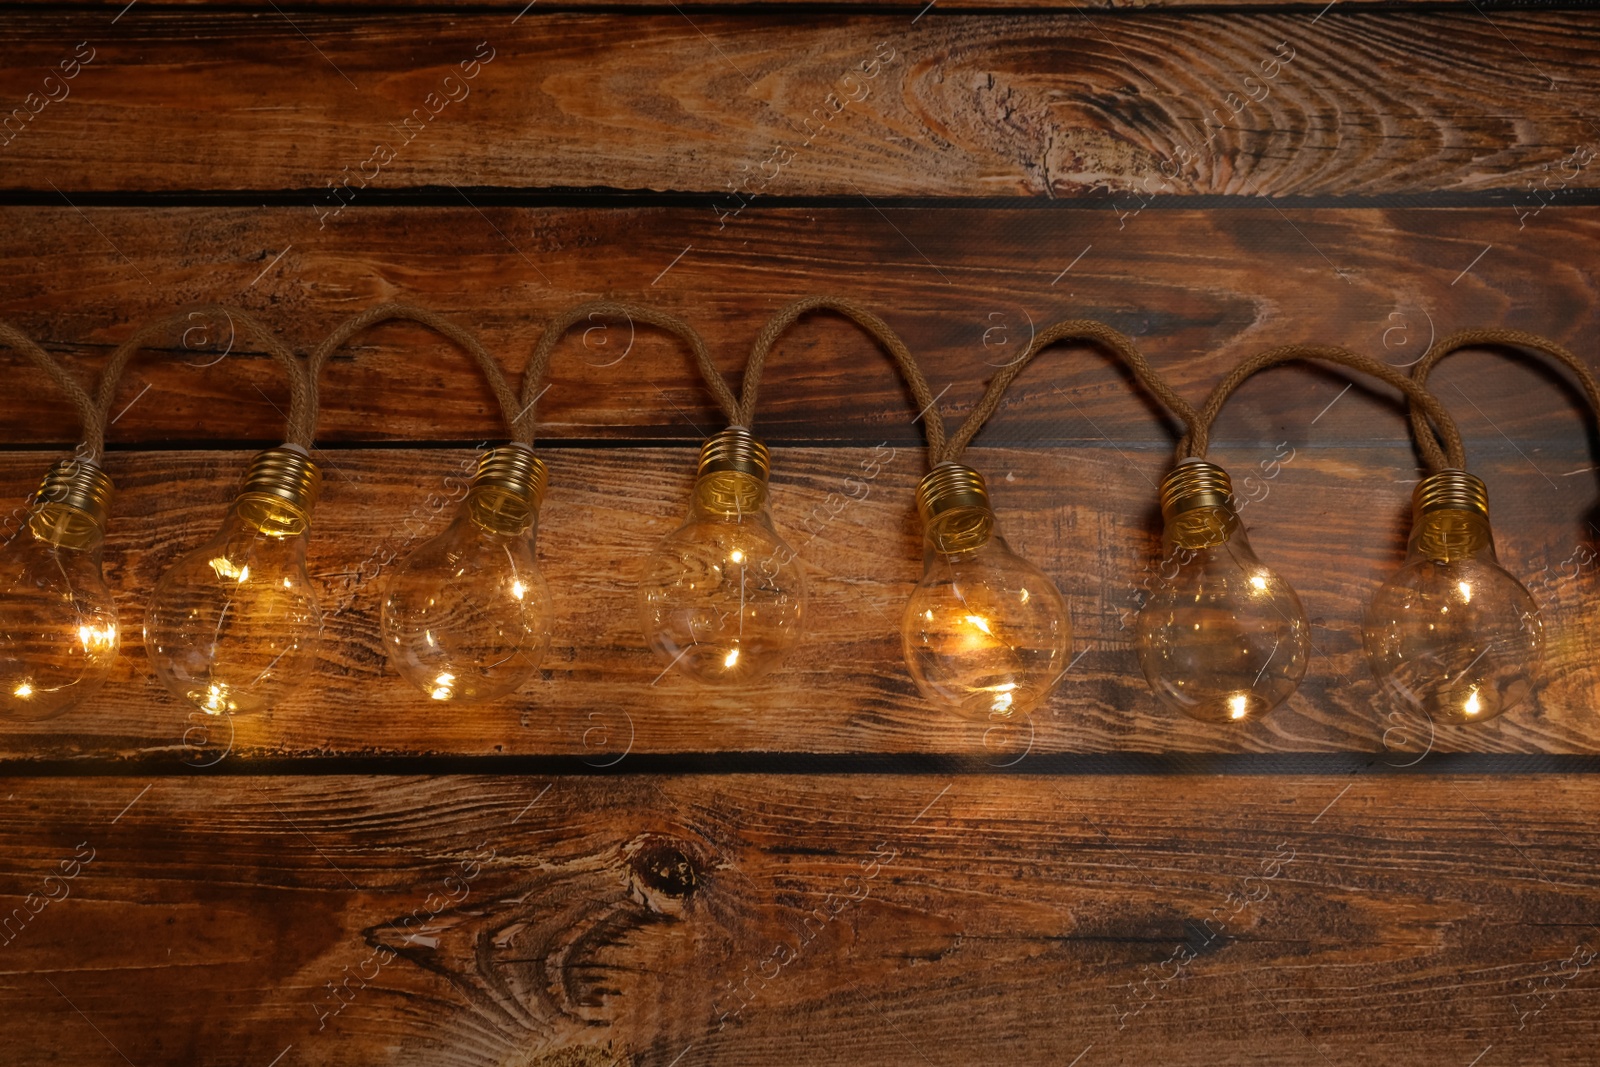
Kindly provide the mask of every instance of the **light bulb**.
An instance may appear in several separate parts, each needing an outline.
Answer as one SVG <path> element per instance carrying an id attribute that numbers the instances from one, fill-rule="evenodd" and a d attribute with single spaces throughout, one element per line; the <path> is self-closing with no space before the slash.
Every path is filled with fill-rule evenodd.
<path id="1" fill-rule="evenodd" d="M 1391 692 L 1438 720 L 1457 723 L 1484 722 L 1519 704 L 1531 694 L 1541 651 L 1543 628 L 1538 607 L 1524 586 L 1498 564 L 1493 543 L 1484 482 L 1463 471 L 1445 470 L 1419 481 L 1413 496 L 1413 526 L 1405 565 L 1379 588 L 1369 607 L 1362 632 L 1371 670 Z"/>
<path id="2" fill-rule="evenodd" d="M 0 552 L 0 716 L 21 721 L 55 718 L 79 705 L 102 686 L 118 654 L 120 633 L 115 605 L 101 572 L 101 549 L 112 483 L 99 467 L 77 458 L 54 464 L 31 501 L 25 524 Z"/>
<path id="3" fill-rule="evenodd" d="M 924 574 L 909 600 L 901 628 L 907 667 L 923 695 L 965 717 L 993 720 L 1020 718 L 1043 702 L 1065 671 L 1071 637 L 1069 612 L 1056 586 L 1041 570 L 1014 554 L 997 530 L 982 476 L 970 467 L 947 462 L 936 467 L 918 484 L 917 503 L 924 526 Z"/>
<path id="4" fill-rule="evenodd" d="M 552 605 L 548 587 L 537 566 L 535 552 L 538 511 L 547 483 L 547 468 L 526 446 L 510 445 L 485 451 L 461 507 L 449 526 L 398 563 L 391 577 L 382 609 L 382 635 L 389 659 L 399 674 L 431 699 L 440 702 L 472 702 L 499 698 L 520 689 L 536 672 L 552 638 Z"/>
<path id="5" fill-rule="evenodd" d="M 1295 691 L 1306 670 L 1310 642 L 1308 622 L 1294 589 L 1255 557 L 1231 501 L 1231 481 L 1221 467 L 1199 460 L 1185 460 L 1166 476 L 1161 486 L 1164 561 L 1156 584 L 1136 620 L 1140 661 L 1152 690 L 1165 705 L 1201 721 L 1226 724 L 1254 719 L 1274 709 Z"/>
<path id="6" fill-rule="evenodd" d="M 732 427 L 704 443 L 687 519 L 683 525 L 663 539 L 648 559 L 639 589 L 646 641 L 668 665 L 706 684 L 740 684 L 760 677 L 781 664 L 800 639 L 806 596 L 803 566 L 776 530 L 767 507 L 769 459 L 767 448 L 742 428 Z"/>
<path id="7" fill-rule="evenodd" d="M 268 709 L 301 684 L 314 667 L 322 613 L 306 572 L 305 557 L 311 512 L 322 483 L 318 469 L 297 446 L 287 445 L 258 453 L 218 533 L 209 542 L 182 557 L 159 581 L 146 614 L 144 632 L 147 654 L 158 677 L 170 691 L 210 714 L 249 713 Z"/>

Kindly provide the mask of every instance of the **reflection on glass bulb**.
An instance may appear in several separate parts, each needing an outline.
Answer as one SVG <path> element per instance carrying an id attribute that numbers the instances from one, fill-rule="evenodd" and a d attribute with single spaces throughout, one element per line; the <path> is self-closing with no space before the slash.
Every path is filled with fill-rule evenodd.
<path id="1" fill-rule="evenodd" d="M 25 524 L 0 551 L 0 716 L 20 721 L 55 718 L 77 706 L 99 689 L 111 670 L 119 650 L 119 628 L 114 602 L 101 573 L 101 552 L 111 481 L 96 465 L 71 458 L 54 465 L 33 498 Z"/>
<path id="2" fill-rule="evenodd" d="M 1461 471 L 1445 470 L 1422 480 L 1415 489 L 1413 529 L 1404 566 L 1379 588 L 1368 610 L 1363 631 L 1365 648 L 1374 674 L 1394 694 L 1438 720 L 1457 723 L 1484 722 L 1521 703 L 1531 694 L 1542 648 L 1542 623 L 1537 605 L 1524 586 L 1498 564 L 1489 523 L 1486 490 L 1480 479 Z"/>
<path id="3" fill-rule="evenodd" d="M 780 665 L 800 639 L 806 595 L 803 565 L 775 529 L 767 506 L 769 458 L 765 446 L 741 428 L 729 428 L 703 445 L 689 513 L 683 525 L 663 539 L 647 561 L 640 589 L 645 640 L 669 666 L 707 684 L 738 684 L 756 679 Z"/>
<path id="4" fill-rule="evenodd" d="M 1152 690 L 1164 704 L 1203 722 L 1226 723 L 1255 719 L 1277 707 L 1295 691 L 1307 667 L 1310 629 L 1294 589 L 1255 557 L 1230 501 L 1232 484 L 1224 470 L 1205 461 L 1187 460 L 1168 474 L 1161 488 L 1164 521 L 1163 562 L 1157 582 L 1137 620 L 1140 661 Z"/>
<path id="5" fill-rule="evenodd" d="M 923 577 L 912 594 L 901 626 L 906 663 L 922 694 L 964 716 L 998 721 L 1022 716 L 1043 702 L 1066 669 L 1071 635 L 1068 609 L 1054 584 L 1042 571 L 1014 554 L 997 531 L 981 474 L 959 464 L 941 464 L 922 480 L 916 497 L 925 528 Z"/>
<path id="6" fill-rule="evenodd" d="M 219 532 L 211 541 L 182 557 L 159 581 L 146 614 L 144 629 L 147 655 L 165 687 L 209 714 L 260 712 L 272 706 L 298 686 L 314 667 L 322 614 L 304 566 L 311 514 L 320 486 L 320 473 L 301 449 L 286 445 L 257 454 Z"/>
<path id="7" fill-rule="evenodd" d="M 535 674 L 551 642 L 553 610 L 549 591 L 534 558 L 538 510 L 548 480 L 545 465 L 524 446 L 509 445 L 484 452 L 462 507 L 449 526 L 399 563 L 392 574 L 382 609 L 382 634 L 392 665 L 406 679 L 435 701 L 469 702 L 496 699 L 519 689 Z"/>

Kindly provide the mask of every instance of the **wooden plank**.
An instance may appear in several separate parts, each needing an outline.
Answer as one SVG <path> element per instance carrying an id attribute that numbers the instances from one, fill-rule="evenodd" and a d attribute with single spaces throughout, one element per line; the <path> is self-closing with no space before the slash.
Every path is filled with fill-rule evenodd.
<path id="1" fill-rule="evenodd" d="M 969 411 L 988 376 L 1021 353 L 1033 330 L 1064 317 L 1097 317 L 1133 335 L 1181 393 L 1196 402 L 1243 356 L 1284 341 L 1340 342 L 1402 366 L 1418 358 L 1432 337 L 1470 326 L 1504 325 L 1550 336 L 1594 359 L 1600 302 L 1592 272 L 1576 267 L 1600 256 L 1600 208 L 1555 206 L 1525 220 L 1511 207 L 1442 210 L 1159 210 L 1120 220 L 1114 213 L 1061 210 L 754 209 L 722 228 L 710 209 L 356 209 L 321 232 L 307 211 L 3 208 L 12 238 L 0 248 L 0 317 L 19 325 L 86 375 L 140 323 L 197 300 L 241 303 L 304 351 L 342 319 L 384 299 L 410 299 L 475 328 L 512 374 L 519 373 L 550 315 L 597 294 L 641 301 L 679 313 L 703 331 L 728 376 L 736 380 L 759 324 L 790 299 L 823 290 L 853 296 L 879 311 L 908 339 L 952 417 Z M 694 440 L 719 424 L 708 395 L 676 344 L 652 331 L 595 323 L 559 349 L 539 414 L 549 440 Z M 321 441 L 480 440 L 498 433 L 498 411 L 464 358 L 417 329 L 391 326 L 367 336 L 325 375 Z M 283 433 L 284 390 L 275 365 L 239 344 L 213 348 L 233 331 L 199 321 L 162 355 L 148 355 L 130 369 L 110 438 L 115 444 L 271 440 Z M 765 379 L 757 429 L 772 440 L 914 445 L 920 433 L 907 395 L 871 342 L 852 325 L 819 315 L 782 343 Z M 1156 443 L 1166 437 L 1125 378 L 1098 357 L 1058 352 L 1020 379 L 982 440 L 998 445 L 1062 442 Z M 1392 402 L 1336 377 L 1285 369 L 1248 384 L 1227 407 L 1217 441 L 1402 444 L 1407 431 Z M 1432 380 L 1469 435 L 1528 448 L 1579 440 L 1582 407 L 1540 373 L 1487 353 L 1450 359 Z M 0 442 L 67 442 L 73 433 L 71 413 L 30 386 L 26 403 L 0 403 Z"/>
<path id="2" fill-rule="evenodd" d="M 443 708 L 403 683 L 387 665 L 376 627 L 390 563 L 444 527 L 475 453 L 451 450 L 350 450 L 320 453 L 327 472 L 308 563 L 326 610 L 321 663 L 304 690 L 268 714 L 219 724 L 172 698 L 148 673 L 140 640 L 144 602 L 168 565 L 215 532 L 248 454 L 235 452 L 113 454 L 109 468 L 119 485 L 105 571 L 118 596 L 126 649 L 113 679 L 91 704 L 61 719 L 0 730 L 0 756 L 18 760 L 137 756 L 194 762 L 295 756 L 559 754 L 610 764 L 635 753 L 739 751 L 943 753 L 1006 763 L 1037 753 L 1362 752 L 1402 763 L 1429 751 L 1594 753 L 1600 745 L 1596 716 L 1600 637 L 1591 618 L 1597 579 L 1587 522 L 1593 493 L 1590 477 L 1563 475 L 1593 465 L 1581 451 L 1497 451 L 1476 465 L 1491 487 L 1501 561 L 1537 592 L 1551 641 L 1538 703 L 1475 728 L 1429 727 L 1417 716 L 1392 710 L 1366 668 L 1358 629 L 1369 596 L 1401 563 L 1415 469 L 1409 457 L 1372 448 L 1310 448 L 1273 439 L 1213 453 L 1237 475 L 1256 552 L 1298 590 L 1312 623 L 1315 658 L 1297 695 L 1261 723 L 1221 730 L 1170 714 L 1152 698 L 1136 660 L 1132 626 L 1158 559 L 1155 484 L 1171 459 L 1163 450 L 1117 448 L 975 449 L 970 460 L 987 474 L 1008 540 L 1060 586 L 1074 612 L 1074 668 L 1032 722 L 998 729 L 949 717 L 918 696 L 903 668 L 899 628 L 905 601 L 921 573 L 921 545 L 911 496 L 926 459 L 908 448 L 780 448 L 775 455 L 774 519 L 807 567 L 810 598 L 806 637 L 784 669 L 750 688 L 720 693 L 667 672 L 642 639 L 634 584 L 657 541 L 682 521 L 694 462 L 690 449 L 547 449 L 553 486 L 543 511 L 538 554 L 556 600 L 555 640 L 540 679 L 498 703 Z M 19 500 L 40 474 L 43 455 L 0 453 L 0 492 Z"/>
<path id="3" fill-rule="evenodd" d="M 782 14 L 553 15 L 515 20 L 504 13 L 387 15 L 308 12 L 292 20 L 264 8 L 219 11 L 142 7 L 111 24 L 103 11 L 17 11 L 0 17 L 9 62 L 0 83 L 14 129 L 3 149 L 8 190 L 307 190 L 306 211 L 328 216 L 369 190 L 425 186 L 677 190 L 726 196 L 813 195 L 1014 196 L 1103 199 L 1108 193 L 1338 196 L 1518 189 L 1548 179 L 1575 147 L 1595 144 L 1597 43 L 1585 13 L 1445 13 L 1145 14 L 1091 21 L 1080 12 L 913 20 L 900 13 L 819 20 Z"/>
<path id="4" fill-rule="evenodd" d="M 0 812 L 0 900 L 10 921 L 0 977 L 11 1062 L 97 1064 L 421 1064 L 446 1067 L 775 1063 L 866 1064 L 1009 1062 L 1103 1064 L 1586 1063 L 1600 1022 L 1593 921 L 1600 888 L 1590 825 L 1600 791 L 1595 777 L 1469 778 L 1216 778 L 732 777 L 353 779 L 349 778 L 10 780 Z"/>
<path id="5" fill-rule="evenodd" d="M 426 8 L 435 11 L 461 9 L 470 14 L 500 13 L 508 18 L 520 15 L 524 20 L 544 14 L 538 6 L 530 10 L 525 2 L 485 3 L 478 0 L 304 0 L 296 6 L 300 8 L 328 7 L 355 10 L 366 8 L 381 12 L 406 8 Z M 1148 10 L 1216 7 L 1212 0 L 1086 0 L 1077 7 L 1113 17 Z M 1008 11 L 1070 11 L 1071 5 L 1060 0 L 940 0 L 935 10 L 941 14 L 962 11 L 997 9 Z M 829 0 L 839 15 L 849 15 L 852 8 L 868 8 L 875 14 L 901 9 L 911 17 L 925 9 L 926 3 L 883 3 L 873 0 Z M 1426 3 L 1434 9 L 1469 8 L 1469 4 L 1450 0 L 1340 0 L 1340 7 L 1376 6 L 1397 7 Z M 767 7 L 803 3 L 818 7 L 814 0 L 720 0 L 716 3 L 678 5 L 695 14 L 700 7 Z M 595 7 L 658 7 L 655 0 L 563 0 L 561 10 Z M 1229 8 L 1299 11 L 1299 6 L 1287 0 L 1231 0 Z M 84 8 L 105 7 L 112 15 L 126 5 L 125 0 L 85 0 L 77 6 Z M 48 6 L 51 0 L 8 0 L 8 6 L 23 9 Z M 207 0 L 163 0 L 164 7 L 201 7 Z M 1500 5 L 1486 4 L 1490 11 Z"/>

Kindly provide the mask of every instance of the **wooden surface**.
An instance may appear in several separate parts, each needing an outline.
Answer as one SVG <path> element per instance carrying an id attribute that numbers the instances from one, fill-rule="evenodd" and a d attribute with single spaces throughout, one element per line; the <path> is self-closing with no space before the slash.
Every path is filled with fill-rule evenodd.
<path id="1" fill-rule="evenodd" d="M 0 818 L 6 894 L 55 893 L 1 950 L 0 1002 L 28 1024 L 7 1031 L 10 1063 L 267 1064 L 424 1063 L 440 1067 L 633 1063 L 1159 1063 L 1178 1064 L 1587 1063 L 1597 1036 L 1592 823 L 1600 782 L 1592 777 L 1378 779 L 1335 776 L 1252 779 L 1248 790 L 1219 790 L 1214 779 L 1174 779 L 1157 791 L 1136 779 L 908 775 L 879 777 L 353 778 L 10 780 Z M 60 879 L 61 861 L 93 855 L 72 880 Z"/>
<path id="2" fill-rule="evenodd" d="M 392 559 L 440 527 L 498 413 L 461 354 L 408 326 L 369 333 L 328 367 L 316 456 L 328 475 L 308 562 L 329 618 L 312 684 L 268 716 L 219 723 L 185 710 L 151 678 L 136 634 L 162 568 L 213 530 L 250 453 L 282 438 L 285 391 L 270 360 L 204 319 L 133 364 L 121 392 L 106 465 L 119 487 L 105 563 L 130 641 L 103 696 L 63 720 L 0 728 L 0 1057 L 9 1064 L 691 1067 L 706 1064 L 1587 1065 L 1600 1032 L 1594 815 L 1600 806 L 1594 430 L 1563 375 L 1480 351 L 1454 357 L 1431 377 L 1490 488 L 1501 559 L 1541 600 L 1551 644 L 1536 703 L 1477 729 L 1427 728 L 1381 698 L 1359 651 L 1365 600 L 1401 558 L 1416 460 L 1391 392 L 1304 367 L 1279 369 L 1241 388 L 1214 433 L 1212 456 L 1234 472 L 1254 548 L 1305 600 L 1316 652 L 1297 696 L 1262 723 L 1226 731 L 1175 718 L 1149 695 L 1128 639 L 1159 535 L 1154 496 L 1176 435 L 1101 355 L 1065 346 L 1021 377 L 974 449 L 1012 544 L 1059 583 L 1074 612 L 1073 670 L 1031 722 L 999 731 L 944 717 L 917 696 L 899 659 L 898 617 L 921 563 L 911 492 L 925 464 L 914 410 L 880 352 L 850 325 L 819 315 L 799 324 L 771 360 L 755 429 L 774 446 L 773 515 L 809 569 L 813 623 L 787 668 L 746 693 L 711 694 L 660 670 L 638 633 L 634 583 L 646 553 L 683 513 L 696 445 L 721 422 L 677 344 L 625 322 L 595 322 L 562 343 L 538 410 L 551 475 L 538 548 L 559 618 L 542 676 L 516 697 L 443 715 L 385 666 L 375 612 Z M 468 325 L 517 375 L 552 314 L 595 295 L 650 302 L 697 324 L 734 381 L 760 323 L 793 296 L 840 292 L 877 308 L 914 347 L 952 423 L 1045 323 L 1092 316 L 1126 331 L 1195 403 L 1243 355 L 1290 340 L 1342 343 L 1404 367 L 1451 329 L 1501 325 L 1553 336 L 1597 364 L 1600 141 L 1596 17 L 1580 5 L 949 0 L 901 5 L 544 3 L 40 4 L 0 4 L 0 108 L 38 111 L 0 132 L 0 312 L 86 376 L 142 321 L 200 301 L 246 306 L 304 352 L 344 317 L 386 298 L 418 301 Z M 22 369 L 0 375 L 0 493 L 18 502 L 74 435 L 70 412 Z"/>
<path id="3" fill-rule="evenodd" d="M 84 39 L 93 58 L 5 149 L 5 188 L 55 191 L 302 190 L 320 218 L 363 194 L 410 187 L 596 188 L 760 195 L 1049 197 L 1105 200 L 1109 191 L 1275 197 L 1521 190 L 1575 146 L 1596 139 L 1594 66 L 1600 48 L 1583 13 L 1347 13 L 1313 22 L 1313 15 L 1150 14 L 1089 23 L 1080 12 L 917 20 L 902 14 L 811 19 L 778 13 L 593 15 L 383 15 L 172 10 L 138 7 L 112 27 L 104 11 L 12 14 L 4 24 L 11 70 L 0 79 L 0 98 L 22 99 Z"/>

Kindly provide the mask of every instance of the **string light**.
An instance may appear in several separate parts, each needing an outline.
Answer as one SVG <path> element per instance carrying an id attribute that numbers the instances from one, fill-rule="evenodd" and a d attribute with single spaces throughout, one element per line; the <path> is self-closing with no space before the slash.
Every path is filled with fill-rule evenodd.
<path id="1" fill-rule="evenodd" d="M 780 665 L 799 641 L 805 613 L 806 584 L 799 558 L 776 531 L 768 506 L 769 450 L 742 427 L 731 427 L 704 444 L 686 521 L 661 541 L 646 562 L 639 590 L 646 641 L 667 665 L 699 681 L 715 685 L 743 683 L 757 679 Z"/>
<path id="2" fill-rule="evenodd" d="M 100 466 L 101 450 L 95 437 L 86 430 L 86 440 L 74 456 L 54 463 L 30 500 L 23 525 L 0 546 L 0 717 L 19 720 L 47 720 L 80 706 L 102 686 L 116 663 L 121 634 L 115 603 L 102 574 L 101 553 L 113 482 Z M 85 428 L 92 427 L 98 416 L 97 404 L 76 378 L 30 338 L 9 324 L 0 323 L 0 343 L 18 351 L 50 378 L 72 404 Z"/>
<path id="3" fill-rule="evenodd" d="M 96 465 L 80 459 L 66 459 L 53 466 L 33 498 L 24 524 L 0 553 L 0 715 L 15 720 L 44 720 L 63 714 L 80 705 L 101 687 L 113 668 L 120 645 L 120 628 L 114 600 L 102 574 L 101 552 L 112 485 L 109 477 Z"/>
<path id="4" fill-rule="evenodd" d="M 1223 468 L 1192 457 L 1178 464 L 1161 485 L 1163 567 L 1136 624 L 1140 663 L 1152 690 L 1163 704 L 1203 722 L 1235 723 L 1259 717 L 1277 707 L 1295 691 L 1306 670 L 1310 648 L 1309 625 L 1294 589 L 1255 557 L 1233 505 L 1231 483 Z"/>
<path id="5" fill-rule="evenodd" d="M 1406 563 L 1376 592 L 1363 623 L 1364 645 L 1374 672 L 1391 692 L 1442 720 L 1484 722 L 1528 699 L 1535 687 L 1544 628 L 1532 596 L 1496 560 L 1484 483 L 1465 471 L 1459 432 L 1424 384 L 1429 369 L 1449 352 L 1478 343 L 1541 352 L 1569 365 L 1598 413 L 1600 385 L 1574 355 L 1544 339 L 1511 331 L 1472 331 L 1440 341 L 1407 376 L 1386 364 L 1327 346 L 1287 346 L 1244 360 L 1197 410 L 1176 395 L 1127 338 L 1101 323 L 1068 320 L 1038 331 L 1025 354 L 994 376 L 976 408 L 949 437 L 925 378 L 901 339 L 874 313 L 840 297 L 808 297 L 786 306 L 761 329 L 735 397 L 694 329 L 664 312 L 610 301 L 587 303 L 556 316 L 539 342 L 517 398 L 496 362 L 468 332 L 427 310 L 389 303 L 356 315 L 302 361 L 242 311 L 225 309 L 285 367 L 291 388 L 287 443 L 256 455 L 217 536 L 183 556 L 158 582 L 144 621 L 146 656 L 166 687 L 210 715 L 260 711 L 279 702 L 314 670 L 321 615 L 304 555 L 322 476 L 307 453 L 315 426 L 317 374 L 333 352 L 358 331 L 390 318 L 430 325 L 471 352 L 500 403 L 511 441 L 484 452 L 462 508 L 445 529 L 395 566 L 382 603 L 381 633 L 395 669 L 433 703 L 503 698 L 533 678 L 553 639 L 554 611 L 536 556 L 537 524 L 549 473 L 532 451 L 535 406 L 555 344 L 571 326 L 603 314 L 661 327 L 684 339 L 730 427 L 704 443 L 687 519 L 646 559 L 639 587 L 646 643 L 673 669 L 704 682 L 742 685 L 777 669 L 799 642 L 805 614 L 804 566 L 778 533 L 768 507 L 770 454 L 749 431 L 765 359 L 781 333 L 812 310 L 837 311 L 868 330 L 894 360 L 925 424 L 930 466 L 915 495 L 924 530 L 924 570 L 903 615 L 902 641 L 910 677 L 926 698 L 959 714 L 993 720 L 1025 715 L 1044 702 L 1067 668 L 1072 633 L 1067 603 L 1048 574 L 1015 554 L 1000 535 L 984 478 L 959 458 L 1031 358 L 1058 341 L 1085 341 L 1115 355 L 1187 430 L 1161 489 L 1164 567 L 1136 624 L 1139 661 L 1158 700 L 1192 717 L 1224 725 L 1248 722 L 1284 703 L 1306 673 L 1311 645 L 1306 615 L 1290 585 L 1257 559 L 1242 528 L 1227 472 L 1204 458 L 1211 427 L 1227 397 L 1251 374 L 1290 360 L 1319 359 L 1368 373 L 1405 392 L 1429 474 L 1417 486 Z M 113 353 L 93 399 L 30 339 L 0 322 L 0 341 L 24 352 L 69 395 L 85 424 L 81 454 L 54 466 L 30 502 L 25 525 L 0 554 L 0 717 L 43 719 L 80 705 L 109 676 L 122 634 L 99 564 L 112 481 L 99 466 L 106 420 L 121 372 L 135 351 L 196 315 L 186 311 L 143 327 Z"/>
<path id="6" fill-rule="evenodd" d="M 1487 491 L 1482 481 L 1461 470 L 1445 470 L 1420 481 L 1415 490 L 1413 525 L 1405 564 L 1374 594 L 1363 625 L 1363 641 L 1372 670 L 1390 692 L 1442 722 L 1468 723 L 1487 721 L 1530 697 L 1543 643 L 1543 625 L 1537 605 L 1524 586 L 1498 564 L 1488 518 Z"/>
<path id="7" fill-rule="evenodd" d="M 548 468 L 532 451 L 532 403 L 520 404 L 494 357 L 471 334 L 449 320 L 426 309 L 392 303 L 375 306 L 342 323 L 312 354 L 309 373 L 314 391 L 330 356 L 358 333 L 383 322 L 401 320 L 418 323 L 453 341 L 470 355 L 498 400 L 511 443 L 483 451 L 462 505 L 446 528 L 398 561 L 391 572 L 381 607 L 380 632 L 391 666 L 431 701 L 456 705 L 497 699 L 519 690 L 535 676 L 553 638 L 554 608 L 550 590 L 538 567 L 536 547 L 538 516 L 548 482 Z"/>
<path id="8" fill-rule="evenodd" d="M 170 691 L 211 714 L 264 712 L 303 684 L 314 667 L 323 614 L 305 567 L 312 511 L 322 485 L 320 471 L 299 446 L 288 444 L 257 454 L 218 532 L 207 542 L 184 555 L 161 577 L 145 614 L 144 633 L 147 656 L 158 677 Z"/>
<path id="9" fill-rule="evenodd" d="M 518 690 L 534 676 L 552 640 L 553 608 L 549 589 L 537 566 L 535 547 L 538 512 L 548 478 L 544 464 L 522 445 L 511 445 L 484 452 L 463 504 L 447 528 L 402 559 L 392 572 L 381 609 L 381 634 L 391 662 L 399 674 L 436 701 L 468 702 L 494 699 Z"/>
<path id="10" fill-rule="evenodd" d="M 983 478 L 972 468 L 951 462 L 937 465 L 918 486 L 917 503 L 924 527 L 924 573 L 907 604 L 901 630 L 907 667 L 922 694 L 969 718 L 1002 721 L 1025 715 L 1044 701 L 1064 672 L 1072 634 L 1067 606 L 1053 582 L 1039 569 L 1015 554 L 998 531 Z"/>

